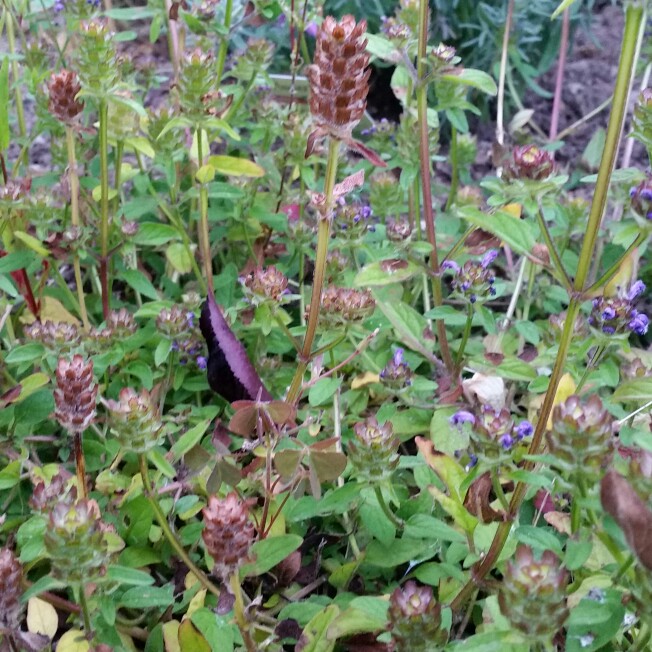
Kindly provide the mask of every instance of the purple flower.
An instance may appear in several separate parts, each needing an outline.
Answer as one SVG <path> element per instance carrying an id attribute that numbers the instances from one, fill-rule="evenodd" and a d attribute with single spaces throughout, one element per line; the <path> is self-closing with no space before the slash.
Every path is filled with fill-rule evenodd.
<path id="1" fill-rule="evenodd" d="M 628 325 L 629 329 L 633 332 L 639 335 L 644 335 L 648 332 L 649 321 L 648 317 L 643 313 L 638 313 L 634 310 L 634 314 Z"/>
<path id="2" fill-rule="evenodd" d="M 196 361 L 197 367 L 201 370 L 205 370 L 207 367 L 207 359 L 203 356 L 197 356 Z"/>
<path id="3" fill-rule="evenodd" d="M 313 38 L 315 38 L 317 34 L 318 30 L 318 25 L 313 21 L 311 21 L 306 27 L 304 31 L 309 36 Z"/>
<path id="4" fill-rule="evenodd" d="M 643 293 L 646 289 L 645 285 L 642 281 L 638 280 L 632 284 L 626 296 L 628 300 L 632 301 Z"/>
<path id="5" fill-rule="evenodd" d="M 393 361 L 394 365 L 398 366 L 404 363 L 404 350 L 401 348 L 397 348 L 393 356 Z"/>
<path id="6" fill-rule="evenodd" d="M 173 340 L 171 345 L 170 350 L 174 351 L 178 351 L 179 349 L 179 345 L 177 341 L 175 340 Z"/>
<path id="7" fill-rule="evenodd" d="M 509 450 L 512 446 L 514 444 L 514 440 L 512 436 L 510 434 L 506 433 L 499 438 L 499 442 L 501 445 L 505 450 Z"/>
<path id="8" fill-rule="evenodd" d="M 461 270 L 461 268 L 456 262 L 449 260 L 447 260 L 442 263 L 441 268 L 443 270 L 452 270 L 454 274 L 459 274 Z"/>
<path id="9" fill-rule="evenodd" d="M 64 10 L 65 8 L 65 0 L 55 0 L 55 2 L 53 6 L 54 11 L 58 13 Z"/>
<path id="10" fill-rule="evenodd" d="M 189 328 L 194 328 L 194 323 L 195 317 L 194 313 L 190 311 L 186 313 L 186 321 Z"/>
<path id="11" fill-rule="evenodd" d="M 476 418 L 470 411 L 460 410 L 451 416 L 449 420 L 449 424 L 456 426 L 461 426 L 466 423 L 475 424 Z"/>
<path id="12" fill-rule="evenodd" d="M 603 310 L 602 314 L 602 318 L 605 320 L 610 320 L 615 318 L 616 314 L 615 310 L 611 307 L 608 307 Z"/>
<path id="13" fill-rule="evenodd" d="M 532 424 L 529 421 L 525 420 L 518 425 L 516 429 L 516 437 L 519 441 L 526 437 L 528 437 L 532 435 L 534 429 Z"/>
<path id="14" fill-rule="evenodd" d="M 602 331 L 606 334 L 614 334 L 615 332 L 615 328 L 611 326 L 603 326 Z"/>
<path id="15" fill-rule="evenodd" d="M 485 269 L 492 264 L 495 259 L 497 258 L 499 254 L 497 250 L 491 250 L 486 253 L 482 259 L 481 264 L 481 268 Z"/>

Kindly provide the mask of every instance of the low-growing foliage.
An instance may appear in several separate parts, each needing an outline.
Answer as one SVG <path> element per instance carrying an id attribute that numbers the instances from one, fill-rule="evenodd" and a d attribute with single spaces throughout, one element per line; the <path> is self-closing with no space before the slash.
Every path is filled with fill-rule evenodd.
<path id="1" fill-rule="evenodd" d="M 220 652 L 265 650 L 332 651 L 647 650 L 652 637 L 652 452 L 650 419 L 652 360 L 648 347 L 648 245 L 652 221 L 652 180 L 641 168 L 615 165 L 625 134 L 652 153 L 652 90 L 642 89 L 630 119 L 626 108 L 643 42 L 647 2 L 625 1 L 622 47 L 598 175 L 582 177 L 556 160 L 557 128 L 546 138 L 525 109 L 509 114 L 519 74 L 529 85 L 568 48 L 568 31 L 548 19 L 553 12 L 569 22 L 594 3 L 481 2 L 475 15 L 467 3 L 412 0 L 373 3 L 297 0 L 154 2 L 129 8 L 87 0 L 5 0 L 0 10 L 0 269 L 0 648 L 4 650 Z M 399 121 L 371 120 L 367 111 L 371 68 L 392 66 L 391 91 L 401 110 Z M 481 115 L 496 111 L 495 169 L 479 175 L 469 117 Z M 261 35 L 282 32 L 287 40 L 276 46 Z M 457 38 L 458 49 L 432 35 Z"/>

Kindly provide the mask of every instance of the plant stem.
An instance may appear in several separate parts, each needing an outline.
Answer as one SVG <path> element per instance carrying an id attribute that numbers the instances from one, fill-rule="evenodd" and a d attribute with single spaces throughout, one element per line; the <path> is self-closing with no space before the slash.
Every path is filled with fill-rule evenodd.
<path id="1" fill-rule="evenodd" d="M 509 513 L 509 504 L 508 502 L 501 484 L 499 472 L 497 468 L 492 468 L 490 472 L 490 476 L 493 490 L 502 507 L 505 511 L 505 513 Z"/>
<path id="2" fill-rule="evenodd" d="M 496 139 L 499 145 L 504 145 L 504 139 L 505 135 L 504 126 L 504 106 L 505 82 L 508 58 L 509 40 L 511 32 L 515 0 L 509 0 L 508 2 L 506 19 L 503 36 L 498 89 L 497 102 L 497 114 Z"/>
<path id="3" fill-rule="evenodd" d="M 108 153 L 108 102 L 106 98 L 101 98 L 99 104 L 100 187 L 101 192 L 100 205 L 100 217 L 101 221 L 100 228 L 100 274 L 103 316 L 105 320 L 108 318 L 110 309 L 110 298 L 111 286 L 108 267 L 109 263 L 108 257 L 109 253 L 109 196 Z"/>
<path id="4" fill-rule="evenodd" d="M 199 206 L 200 214 L 199 235 L 200 245 L 206 279 L 207 289 L 208 293 L 214 296 L 214 289 L 213 274 L 210 243 L 210 234 L 208 222 L 208 192 L 204 183 L 201 183 L 199 189 Z M 202 143 L 203 135 L 203 128 L 197 127 L 196 132 L 198 159 L 198 167 L 200 170 L 203 165 L 203 147 Z"/>
<path id="5" fill-rule="evenodd" d="M 375 484 L 374 488 L 374 492 L 377 500 L 383 512 L 389 520 L 397 529 L 402 530 L 404 527 L 404 522 L 395 515 L 389 507 L 386 502 L 382 493 L 381 487 Z"/>
<path id="6" fill-rule="evenodd" d="M 458 133 L 455 127 L 451 126 L 450 160 L 451 168 L 451 183 L 445 210 L 448 211 L 455 200 L 459 183 L 458 149 Z"/>
<path id="7" fill-rule="evenodd" d="M 238 574 L 237 571 L 230 576 L 229 584 L 232 592 L 235 598 L 234 611 L 235 620 L 242 636 L 245 647 L 249 652 L 257 652 L 257 647 L 252 639 L 246 619 L 244 602 Z"/>
<path id="8" fill-rule="evenodd" d="M 155 493 L 149 479 L 147 457 L 143 454 L 139 454 L 140 471 L 146 495 L 154 512 L 154 514 L 167 540 L 191 572 L 195 575 L 202 586 L 218 598 L 220 597 L 220 590 L 207 576 L 191 559 L 180 541 L 169 525 L 168 521 L 159 504 Z"/>
<path id="9" fill-rule="evenodd" d="M 90 614 L 86 598 L 83 584 L 79 584 L 77 588 L 79 593 L 79 601 L 84 624 L 84 629 L 87 639 L 91 640 L 93 636 L 92 627 L 90 618 Z"/>
<path id="10" fill-rule="evenodd" d="M 74 451 L 76 466 L 76 471 L 80 494 L 82 498 L 87 498 L 88 496 L 85 473 L 85 461 L 82 443 L 82 432 L 74 432 Z"/>
<path id="11" fill-rule="evenodd" d="M 639 31 L 645 9 L 632 3 L 627 6 L 625 14 L 625 25 L 621 53 L 612 106 L 606 137 L 605 144 L 586 230 L 586 236 L 583 241 L 574 286 L 575 291 L 583 291 L 589 271 L 596 239 L 598 234 L 607 199 L 611 176 L 616 159 L 621 137 L 632 75 L 634 74 L 634 61 Z"/>
<path id="12" fill-rule="evenodd" d="M 229 34 L 231 26 L 233 9 L 233 0 L 226 0 L 224 19 L 223 25 L 225 34 L 222 37 L 218 53 L 216 83 L 216 87 L 219 88 L 221 83 L 223 73 L 229 44 Z"/>
<path id="13" fill-rule="evenodd" d="M 565 9 L 563 13 L 562 22 L 562 29 L 557 70 L 556 79 L 549 134 L 549 140 L 554 141 L 557 137 L 562 96 L 565 67 L 569 40 L 570 15 L 569 9 Z"/>
<path id="14" fill-rule="evenodd" d="M 436 307 L 441 306 L 443 301 L 434 214 L 431 181 L 431 160 L 429 144 L 429 130 L 427 120 L 427 85 L 424 80 L 425 74 L 425 60 L 427 52 L 429 5 L 427 0 L 419 0 L 419 18 L 417 72 L 419 82 L 416 91 L 419 132 L 421 185 L 423 201 L 423 210 L 428 240 L 432 248 L 430 259 L 430 264 L 433 271 L 432 284 L 433 302 Z M 437 335 L 442 358 L 447 369 L 452 373 L 454 369 L 454 365 L 449 346 L 444 321 L 439 318 L 436 322 Z"/>
<path id="15" fill-rule="evenodd" d="M 455 364 L 456 372 L 459 373 L 460 371 L 465 349 L 470 335 L 471 334 L 473 315 L 473 307 L 470 303 L 467 307 L 467 317 L 462 338 L 455 360 Z"/>
<path id="16" fill-rule="evenodd" d="M 77 173 L 77 169 L 74 137 L 74 133 L 70 125 L 65 125 L 68 161 L 71 202 L 71 221 L 74 228 L 80 227 L 79 204 L 79 181 Z M 85 330 L 89 332 L 90 326 L 85 301 L 79 254 L 75 248 L 73 259 L 73 266 L 81 319 Z"/>
<path id="17" fill-rule="evenodd" d="M 528 453 L 533 456 L 539 453 L 549 416 L 552 410 L 558 385 L 563 374 L 569 347 L 573 337 L 575 320 L 583 299 L 583 290 L 593 253 L 593 247 L 600 225 L 623 122 L 626 98 L 629 88 L 629 80 L 633 72 L 633 62 L 636 39 L 644 13 L 643 8 L 629 5 L 626 10 L 626 16 L 621 55 L 614 97 L 613 110 L 611 115 L 596 188 L 578 264 L 578 270 L 562 333 L 557 355 Z M 456 596 L 450 605 L 454 612 L 459 610 L 476 589 L 479 582 L 491 571 L 503 548 L 511 529 L 512 522 L 518 513 L 528 486 L 523 482 L 518 482 L 514 490 L 510 504 L 509 518 L 499 526 L 487 554 L 475 570 L 472 577 Z M 535 463 L 529 462 L 523 467 L 527 471 L 531 471 Z"/>
<path id="18" fill-rule="evenodd" d="M 537 214 L 537 218 L 539 226 L 555 268 L 560 276 L 560 280 L 565 289 L 570 293 L 572 292 L 572 282 L 565 270 L 563 263 L 551 236 L 546 223 L 543 208 L 539 202 Z"/>
<path id="19" fill-rule="evenodd" d="M 323 211 L 319 221 L 317 246 L 313 280 L 312 294 L 310 303 L 307 326 L 302 349 L 295 374 L 286 399 L 290 403 L 296 403 L 299 398 L 303 376 L 308 364 L 317 327 L 321 297 L 325 275 L 326 262 L 332 217 L 333 194 L 337 173 L 340 144 L 338 140 L 331 138 L 329 142 L 328 157 L 324 191 L 325 197 Z"/>
<path id="20" fill-rule="evenodd" d="M 19 72 L 17 59 L 13 58 L 11 64 L 14 84 L 15 102 L 19 133 L 22 138 L 25 138 L 27 133 L 25 119 L 23 102 L 20 87 L 21 76 Z M 5 13 L 6 31 L 10 54 L 15 55 L 16 51 L 13 13 L 5 8 Z M 26 162 L 24 158 L 25 150 L 23 149 L 19 155 L 18 164 L 22 160 Z"/>

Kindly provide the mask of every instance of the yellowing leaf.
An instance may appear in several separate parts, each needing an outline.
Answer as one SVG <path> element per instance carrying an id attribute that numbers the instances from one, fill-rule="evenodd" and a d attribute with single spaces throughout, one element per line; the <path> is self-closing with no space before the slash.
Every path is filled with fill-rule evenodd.
<path id="1" fill-rule="evenodd" d="M 58 652 L 89 652 L 90 648 L 90 645 L 84 634 L 81 630 L 74 629 L 68 631 L 60 638 L 56 648 Z"/>
<path id="2" fill-rule="evenodd" d="M 174 270 L 181 274 L 186 274 L 192 272 L 192 262 L 190 253 L 183 243 L 174 243 L 167 247 L 165 254 L 168 261 Z"/>
<path id="3" fill-rule="evenodd" d="M 204 602 L 206 597 L 207 591 L 206 589 L 200 589 L 191 600 L 188 606 L 185 614 L 183 620 L 191 617 L 194 612 L 200 609 L 204 606 Z"/>
<path id="4" fill-rule="evenodd" d="M 101 185 L 97 185 L 92 191 L 92 197 L 94 201 L 99 202 L 101 199 L 102 193 L 101 189 Z M 113 188 L 109 188 L 107 195 L 109 201 L 113 199 L 118 195 L 117 191 Z"/>
<path id="5" fill-rule="evenodd" d="M 197 630 L 189 619 L 183 621 L 178 630 L 178 639 L 181 652 L 211 652 L 211 647 L 201 633 Z"/>
<path id="6" fill-rule="evenodd" d="M 502 207 L 501 210 L 506 213 L 516 218 L 520 218 L 522 214 L 522 205 L 518 203 L 511 203 Z"/>
<path id="7" fill-rule="evenodd" d="M 177 620 L 170 620 L 162 626 L 165 648 L 165 652 L 181 652 L 178 635 L 180 624 Z"/>
<path id="8" fill-rule="evenodd" d="M 34 392 L 50 382 L 50 377 L 41 372 L 37 372 L 21 380 L 21 389 L 19 397 L 16 400 L 16 402 L 24 400 L 26 398 Z"/>
<path id="9" fill-rule="evenodd" d="M 29 633 L 42 634 L 53 640 L 58 628 L 58 615 L 55 609 L 52 605 L 37 597 L 33 597 L 29 599 L 27 609 L 27 625 Z"/>
<path id="10" fill-rule="evenodd" d="M 380 378 L 378 374 L 370 372 L 367 372 L 354 378 L 351 384 L 351 389 L 354 390 L 367 385 L 380 382 Z"/>
<path id="11" fill-rule="evenodd" d="M 80 325 L 79 320 L 72 314 L 68 311 L 58 299 L 48 296 L 43 296 L 41 303 L 41 310 L 40 317 L 42 322 L 49 320 L 55 323 L 62 322 L 76 325 Z M 31 312 L 26 311 L 20 319 L 21 323 L 25 324 L 29 324 L 33 323 L 35 319 Z"/>
<path id="12" fill-rule="evenodd" d="M 24 232 L 20 231 L 14 231 L 13 234 L 15 238 L 23 242 L 26 246 L 34 251 L 38 254 L 43 257 L 48 257 L 49 253 L 48 249 L 44 247 L 40 241 L 36 238 Z"/>
<path id="13" fill-rule="evenodd" d="M 218 155 L 210 157 L 209 162 L 215 169 L 219 173 L 229 176 L 262 177 L 266 171 L 260 166 L 251 160 L 235 157 Z"/>
<path id="14" fill-rule="evenodd" d="M 576 385 L 572 377 L 569 373 L 565 373 L 562 377 L 557 388 L 553 402 L 553 408 L 565 402 L 569 397 L 575 393 Z M 547 422 L 546 427 L 549 431 L 552 427 L 552 410 Z"/>
<path id="15" fill-rule="evenodd" d="M 618 292 L 618 288 L 628 288 L 635 276 L 635 270 L 637 266 L 638 258 L 638 249 L 634 249 L 622 262 L 618 271 L 615 275 L 604 288 L 604 296 L 614 297 Z"/>

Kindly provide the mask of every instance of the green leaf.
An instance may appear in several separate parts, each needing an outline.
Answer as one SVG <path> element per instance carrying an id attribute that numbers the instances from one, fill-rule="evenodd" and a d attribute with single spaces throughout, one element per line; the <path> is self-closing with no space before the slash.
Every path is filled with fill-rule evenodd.
<path id="1" fill-rule="evenodd" d="M 310 388 L 308 398 L 311 406 L 318 406 L 323 405 L 330 400 L 342 383 L 342 378 L 326 377 L 319 380 Z"/>
<path id="2" fill-rule="evenodd" d="M 171 451 L 174 461 L 178 461 L 184 455 L 192 448 L 201 441 L 201 439 L 211 422 L 210 420 L 204 420 L 191 428 L 181 436 L 177 442 L 171 447 Z"/>
<path id="3" fill-rule="evenodd" d="M 153 159 L 156 153 L 150 142 L 146 137 L 134 137 L 125 138 L 124 144 L 126 148 L 132 149 L 148 157 Z"/>
<path id="4" fill-rule="evenodd" d="M 163 449 L 155 448 L 148 452 L 147 457 L 165 476 L 171 479 L 175 477 L 177 472 L 161 451 Z"/>
<path id="5" fill-rule="evenodd" d="M 506 212 L 499 210 L 492 214 L 485 213 L 474 207 L 466 206 L 458 211 L 461 217 L 476 226 L 495 235 L 507 244 L 515 251 L 522 254 L 530 254 L 536 240 L 533 230 L 528 222 L 521 220 Z"/>
<path id="6" fill-rule="evenodd" d="M 314 616 L 305 627 L 302 634 L 302 643 L 301 652 L 333 652 L 335 645 L 335 640 L 331 640 L 328 634 L 328 628 L 340 613 L 339 608 L 335 605 L 330 605 Z"/>
<path id="7" fill-rule="evenodd" d="M 392 568 L 416 559 L 427 559 L 434 555 L 440 544 L 436 541 L 404 537 L 403 539 L 396 539 L 386 546 L 378 541 L 372 541 L 367 547 L 367 552 L 364 563 L 383 568 Z"/>
<path id="8" fill-rule="evenodd" d="M 19 396 L 12 402 L 16 403 L 25 399 L 36 391 L 50 382 L 50 377 L 42 372 L 38 372 L 28 376 L 20 381 L 21 390 Z"/>
<path id="9" fill-rule="evenodd" d="M 144 276 L 142 272 L 135 270 L 128 269 L 122 271 L 119 276 L 119 277 L 135 290 L 146 297 L 154 300 L 158 300 L 159 296 L 157 291 L 149 280 Z"/>
<path id="10" fill-rule="evenodd" d="M 175 271 L 181 274 L 189 274 L 192 270 L 192 260 L 191 255 L 187 247 L 182 243 L 174 243 L 166 248 L 165 254 L 168 261 Z"/>
<path id="11" fill-rule="evenodd" d="M 520 542 L 528 545 L 534 549 L 542 551 L 551 550 L 560 557 L 562 554 L 562 547 L 558 538 L 550 531 L 540 527 L 524 525 L 517 528 L 514 533 L 516 539 Z"/>
<path id="12" fill-rule="evenodd" d="M 375 286 L 379 286 L 406 281 L 421 271 L 420 266 L 410 261 L 399 259 L 394 259 L 390 260 L 378 261 L 369 264 L 359 271 L 354 280 L 354 285 L 358 287 Z"/>
<path id="13" fill-rule="evenodd" d="M 10 141 L 9 116 L 9 62 L 8 58 L 4 58 L 0 70 L 0 153 L 9 147 Z"/>
<path id="14" fill-rule="evenodd" d="M 149 586 L 138 586 L 127 590 L 119 600 L 119 606 L 124 608 L 137 609 L 166 608 L 174 604 L 173 587 L 171 583 L 163 587 Z"/>
<path id="15" fill-rule="evenodd" d="M 160 341 L 157 346 L 154 352 L 154 363 L 157 368 L 162 365 L 167 359 L 171 350 L 172 345 L 172 341 L 165 338 Z"/>
<path id="16" fill-rule="evenodd" d="M 192 622 L 203 635 L 211 647 L 212 652 L 233 652 L 234 646 L 234 627 L 228 620 L 217 615 L 207 608 L 201 608 L 194 612 L 190 618 Z"/>
<path id="17" fill-rule="evenodd" d="M 40 240 L 22 231 L 14 231 L 13 235 L 30 249 L 36 253 L 43 258 L 47 258 L 49 255 L 49 251 L 42 244 Z"/>
<path id="18" fill-rule="evenodd" d="M 623 382 L 615 389 L 613 396 L 614 400 L 622 402 L 646 402 L 652 400 L 652 378 L 640 378 Z"/>
<path id="19" fill-rule="evenodd" d="M 569 539 L 566 545 L 566 553 L 564 559 L 564 563 L 567 568 L 572 571 L 581 568 L 591 555 L 593 545 L 591 541 L 576 541 L 572 539 Z"/>
<path id="20" fill-rule="evenodd" d="M 563 0 L 554 11 L 551 16 L 551 20 L 557 18 L 563 11 L 571 6 L 577 0 Z"/>
<path id="21" fill-rule="evenodd" d="M 260 575 L 266 572 L 288 557 L 293 552 L 299 548 L 303 541 L 302 537 L 292 534 L 287 534 L 274 537 L 269 537 L 253 544 L 251 551 L 252 555 L 255 556 L 255 561 L 242 567 L 242 575 Z"/>
<path id="22" fill-rule="evenodd" d="M 26 268 L 33 262 L 38 259 L 34 252 L 30 251 L 16 251 L 0 258 L 0 274 L 4 274 Z"/>
<path id="23" fill-rule="evenodd" d="M 211 647 L 203 636 L 195 627 L 191 620 L 187 619 L 181 622 L 178 632 L 178 641 L 179 639 L 180 652 L 211 652 Z"/>
<path id="24" fill-rule="evenodd" d="M 22 463 L 19 459 L 9 463 L 5 468 L 0 471 L 0 490 L 4 490 L 9 489 L 16 485 L 20 482 L 20 472 Z"/>
<path id="25" fill-rule="evenodd" d="M 372 55 L 385 61 L 394 62 L 401 56 L 389 39 L 382 35 L 369 33 L 365 35 L 367 42 L 366 50 Z"/>
<path id="26" fill-rule="evenodd" d="M 149 573 L 125 566 L 116 565 L 112 565 L 108 567 L 107 578 L 109 579 L 118 582 L 123 585 L 140 586 L 148 586 L 154 584 L 154 579 Z"/>
<path id="27" fill-rule="evenodd" d="M 229 176 L 261 177 L 265 175 L 265 170 L 260 166 L 254 162 L 247 159 L 221 155 L 216 156 L 211 156 L 208 161 L 210 165 L 214 167 L 217 172 Z"/>
<path id="28" fill-rule="evenodd" d="M 353 607 L 349 607 L 332 621 L 327 631 L 329 639 L 336 640 L 340 638 L 367 632 L 375 632 L 385 629 L 387 622 L 386 616 L 384 617 L 370 614 L 360 609 Z M 387 603 L 385 603 L 385 611 L 387 608 Z"/>
<path id="29" fill-rule="evenodd" d="M 477 89 L 489 95 L 495 96 L 497 93 L 497 86 L 493 78 L 485 72 L 475 69 L 465 68 L 460 69 L 456 69 L 455 73 L 443 75 L 442 78 L 450 82 L 469 86 Z"/>
<path id="30" fill-rule="evenodd" d="M 42 593 L 48 591 L 59 589 L 66 587 L 66 583 L 56 579 L 49 575 L 45 575 L 38 580 L 22 593 L 21 598 L 21 602 L 25 603 L 32 597 L 37 596 Z"/>
<path id="31" fill-rule="evenodd" d="M 205 164 L 196 172 L 195 177 L 198 183 L 203 184 L 207 184 L 213 181 L 215 176 L 216 170 L 214 166 L 210 164 Z"/>
<path id="32" fill-rule="evenodd" d="M 464 326 L 467 320 L 467 316 L 465 312 L 457 309 L 452 306 L 439 306 L 426 312 L 423 316 L 429 319 L 439 320 L 443 320 L 446 326 Z"/>

